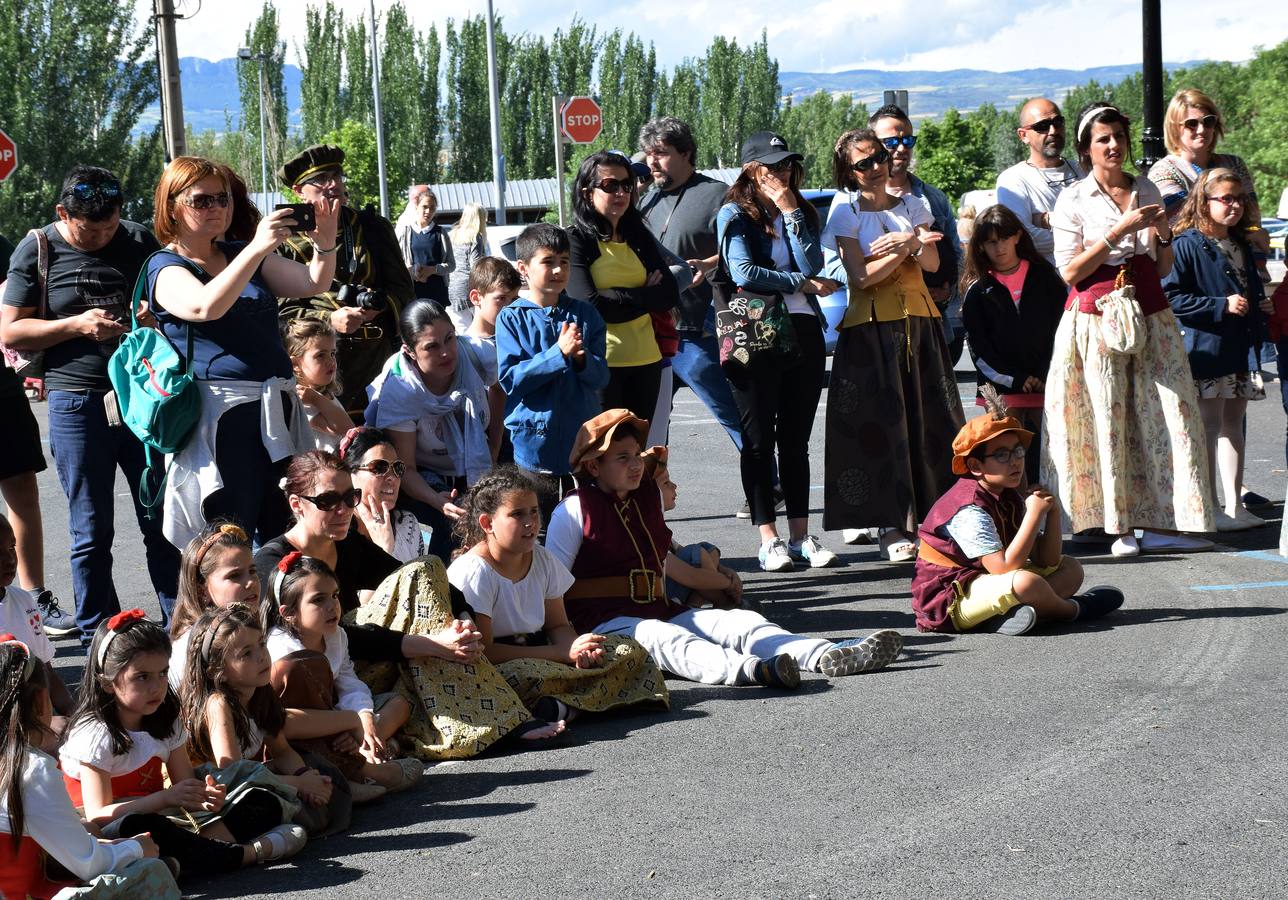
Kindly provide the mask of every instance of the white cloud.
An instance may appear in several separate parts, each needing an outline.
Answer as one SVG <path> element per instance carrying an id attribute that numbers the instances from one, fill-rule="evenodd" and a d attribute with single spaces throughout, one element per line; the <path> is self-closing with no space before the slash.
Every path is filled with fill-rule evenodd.
<path id="1" fill-rule="evenodd" d="M 620 27 L 656 44 L 659 60 L 669 68 L 686 57 L 700 56 L 717 32 L 748 43 L 767 30 L 770 50 L 784 71 L 834 71 L 851 68 L 920 69 L 976 68 L 1002 70 L 1042 67 L 1073 69 L 1138 62 L 1142 56 L 1139 6 L 1110 0 L 1026 0 L 894 0 L 869 4 L 850 0 L 738 0 L 640 0 L 599 3 L 588 10 L 533 0 L 493 0 L 507 31 L 550 35 L 578 13 L 602 32 Z M 1249 58 L 1257 45 L 1273 45 L 1288 37 L 1288 17 L 1274 14 L 1261 0 L 1222 0 L 1219 17 L 1212 16 L 1208 0 L 1167 0 L 1163 25 L 1163 50 L 1166 61 Z M 263 0 L 205 0 L 198 14 L 175 25 L 180 55 L 219 59 L 234 56 Z M 405 5 L 419 28 L 444 24 L 449 9 L 457 18 L 486 11 L 484 0 L 466 0 L 451 5 L 407 0 Z M 290 61 L 296 62 L 293 48 L 303 40 L 305 0 L 279 0 L 277 7 Z M 339 0 L 338 4 L 349 18 L 367 15 L 367 0 Z M 151 11 L 151 0 L 138 0 L 140 21 Z M 393 0 L 376 0 L 379 15 Z M 198 0 L 183 0 L 182 7 L 194 9 Z"/>

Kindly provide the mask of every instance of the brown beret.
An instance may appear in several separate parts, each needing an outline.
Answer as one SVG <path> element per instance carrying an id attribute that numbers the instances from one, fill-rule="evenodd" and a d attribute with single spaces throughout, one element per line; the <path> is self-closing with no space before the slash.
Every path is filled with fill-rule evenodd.
<path id="1" fill-rule="evenodd" d="M 586 422 L 579 428 L 569 459 L 570 466 L 574 473 L 580 471 L 583 463 L 601 457 L 611 443 L 618 428 L 626 426 L 642 444 L 648 433 L 649 423 L 633 415 L 628 409 L 618 408 L 606 411 Z"/>
<path id="2" fill-rule="evenodd" d="M 952 443 L 953 456 L 952 463 L 952 470 L 955 474 L 964 475 L 968 473 L 966 458 L 975 448 L 1002 434 L 1009 432 L 1017 432 L 1021 445 L 1028 449 L 1034 436 L 1018 420 L 1010 416 L 998 418 L 986 413 L 967 422 L 959 431 Z"/>

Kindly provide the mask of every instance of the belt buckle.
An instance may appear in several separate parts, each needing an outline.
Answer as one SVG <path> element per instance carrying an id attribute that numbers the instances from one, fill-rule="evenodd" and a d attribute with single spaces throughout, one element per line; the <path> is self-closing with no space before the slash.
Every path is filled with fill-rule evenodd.
<path id="1" fill-rule="evenodd" d="M 630 587 L 630 598 L 633 603 L 644 605 L 651 602 L 655 599 L 656 591 L 656 574 L 653 570 L 644 568 L 631 569 L 628 575 Z M 641 576 L 643 580 L 643 584 L 647 585 L 647 590 L 643 598 L 637 595 L 637 585 Z"/>

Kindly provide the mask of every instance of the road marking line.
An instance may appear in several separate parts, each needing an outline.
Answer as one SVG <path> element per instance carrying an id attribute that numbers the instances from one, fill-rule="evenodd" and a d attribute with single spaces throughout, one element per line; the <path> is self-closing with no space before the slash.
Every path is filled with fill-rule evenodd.
<path id="1" fill-rule="evenodd" d="M 1236 584 L 1218 585 L 1192 586 L 1191 590 L 1206 592 L 1269 588 L 1277 588 L 1288 587 L 1288 581 L 1273 581 L 1271 582 L 1253 582 Z"/>
<path id="2" fill-rule="evenodd" d="M 1282 564 L 1288 564 L 1288 558 L 1277 553 L 1265 551 L 1243 551 L 1225 554 L 1228 555 L 1254 559 Z"/>

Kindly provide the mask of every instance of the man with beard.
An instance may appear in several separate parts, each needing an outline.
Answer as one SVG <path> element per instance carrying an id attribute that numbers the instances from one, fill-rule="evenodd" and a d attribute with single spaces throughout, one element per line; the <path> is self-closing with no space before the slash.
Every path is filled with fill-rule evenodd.
<path id="1" fill-rule="evenodd" d="M 1044 98 L 1034 98 L 1025 103 L 1020 113 L 1017 136 L 1029 149 L 1029 158 L 1001 172 L 997 179 L 997 202 L 1014 211 L 1030 234 L 1038 251 L 1054 264 L 1053 237 L 1049 222 L 1049 216 L 1061 191 L 1084 176 L 1079 167 L 1062 157 L 1066 136 L 1065 121 L 1057 105 Z"/>
<path id="2" fill-rule="evenodd" d="M 341 205 L 336 247 L 316 247 L 305 234 L 292 235 L 277 252 L 308 266 L 314 253 L 338 253 L 332 290 L 313 297 L 281 300 L 278 312 L 282 319 L 305 317 L 327 319 L 338 335 L 338 369 L 342 392 L 338 398 L 354 421 L 360 423 L 367 403 L 366 389 L 399 345 L 398 321 L 402 306 L 412 298 L 415 289 L 391 224 L 370 205 L 360 211 Z M 285 163 L 278 173 L 280 180 L 307 202 L 336 199 L 347 205 L 348 196 L 343 173 L 344 151 L 338 147 L 316 144 Z M 359 306 L 359 295 L 372 291 L 365 304 Z"/>

